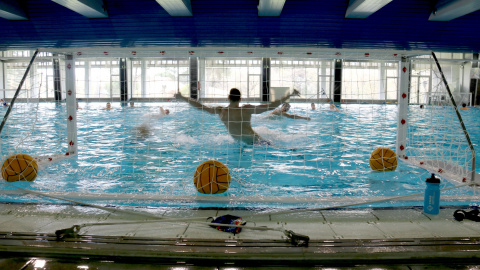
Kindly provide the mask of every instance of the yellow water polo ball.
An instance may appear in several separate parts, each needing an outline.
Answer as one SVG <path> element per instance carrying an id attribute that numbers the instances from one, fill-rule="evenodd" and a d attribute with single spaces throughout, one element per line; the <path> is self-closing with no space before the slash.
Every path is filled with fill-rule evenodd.
<path id="1" fill-rule="evenodd" d="M 396 169 L 397 165 L 397 157 L 394 151 L 386 147 L 379 147 L 372 152 L 369 160 L 370 166 L 372 170 L 379 171 L 393 171 Z"/>
<path id="2" fill-rule="evenodd" d="M 3 179 L 9 182 L 22 181 L 33 181 L 37 177 L 38 169 L 38 165 L 35 159 L 28 155 L 20 153 L 21 154 L 16 154 L 11 156 L 5 160 L 2 166 L 1 171 Z"/>
<path id="3" fill-rule="evenodd" d="M 197 168 L 194 174 L 194 184 L 198 192 L 206 194 L 219 194 L 225 192 L 229 188 L 231 177 L 229 170 L 222 162 L 214 160 L 209 160 L 200 164 Z"/>

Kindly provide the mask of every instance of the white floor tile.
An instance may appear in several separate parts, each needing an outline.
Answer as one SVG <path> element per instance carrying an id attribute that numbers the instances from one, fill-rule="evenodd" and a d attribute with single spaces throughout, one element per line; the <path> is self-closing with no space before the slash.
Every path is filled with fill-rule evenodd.
<path id="1" fill-rule="evenodd" d="M 215 228 L 210 227 L 206 225 L 201 225 L 189 224 L 189 225 L 184 234 L 183 233 L 183 237 L 188 238 L 198 238 L 211 239 L 209 240 L 216 239 L 225 239 L 234 238 L 234 237 L 233 233 L 226 232 L 220 231 Z M 240 234 L 236 234 L 240 237 L 240 236 L 244 236 L 246 230 L 243 230 Z"/>
<path id="2" fill-rule="evenodd" d="M 480 236 L 480 232 L 473 230 L 469 228 L 463 224 L 456 221 L 443 221 L 434 220 L 430 221 L 425 221 L 419 222 L 419 225 L 430 232 L 437 237 L 460 237 L 465 236 L 476 237 Z"/>
<path id="3" fill-rule="evenodd" d="M 375 215 L 373 215 L 371 210 L 369 209 L 364 210 L 364 209 L 357 210 L 353 209 L 354 210 L 347 209 L 349 210 L 336 210 L 322 211 L 321 213 L 324 217 L 326 221 L 331 223 L 336 222 L 374 222 L 379 220 Z"/>
<path id="4" fill-rule="evenodd" d="M 122 225 L 109 225 L 89 226 L 82 229 L 81 228 L 80 234 L 100 235 L 109 236 L 134 236 L 136 231 L 141 226 L 138 224 L 124 224 Z"/>
<path id="5" fill-rule="evenodd" d="M 2 227 L 2 224 L 9 221 L 16 219 L 18 217 L 16 217 L 12 215 L 0 215 L 0 227 Z M 2 229 L 3 231 L 3 228 Z"/>
<path id="6" fill-rule="evenodd" d="M 423 220 L 427 221 L 430 220 L 421 210 L 417 209 L 401 209 L 393 211 L 386 209 L 382 209 L 378 210 L 373 210 L 372 213 L 374 215 L 378 218 L 379 221 L 391 222 L 395 221 L 402 222 L 412 221 Z"/>
<path id="7" fill-rule="evenodd" d="M 85 223 L 92 223 L 99 222 L 99 221 L 94 219 L 80 218 L 54 218 L 56 219 L 52 219 L 52 222 L 41 227 L 37 232 L 50 233 L 55 233 L 56 230 L 64 229 L 69 228 L 75 225 L 79 225 Z"/>
<path id="8" fill-rule="evenodd" d="M 52 218 L 48 217 L 40 216 L 27 216 L 23 217 L 18 217 L 2 223 L 1 224 L 2 231 L 19 232 L 41 232 L 43 227 L 53 222 Z"/>
<path id="9" fill-rule="evenodd" d="M 330 224 L 323 222 L 290 222 L 283 226 L 284 228 L 292 231 L 296 233 L 305 235 L 309 236 L 311 240 L 318 239 L 316 240 L 329 239 L 333 239 L 337 236 L 335 231 L 331 228 Z"/>
<path id="10" fill-rule="evenodd" d="M 334 223 L 328 224 L 335 234 L 334 238 L 341 239 L 381 239 L 385 238 L 385 233 L 377 227 L 373 223 L 361 222 L 332 222 Z"/>
<path id="11" fill-rule="evenodd" d="M 457 223 L 463 227 L 461 228 L 466 228 L 470 230 L 475 232 L 474 235 L 477 236 L 480 234 L 480 222 L 477 222 L 469 220 L 465 220 L 463 221 L 455 221 L 453 222 Z"/>
<path id="12" fill-rule="evenodd" d="M 417 223 L 407 222 L 378 222 L 374 224 L 385 234 L 387 238 L 431 238 L 437 236 L 429 230 L 421 226 Z"/>
<path id="13" fill-rule="evenodd" d="M 176 238 L 183 237 L 184 233 L 188 226 L 184 223 L 161 223 L 146 223 L 142 224 L 135 229 L 134 235 L 140 237 L 147 237 L 168 238 Z"/>

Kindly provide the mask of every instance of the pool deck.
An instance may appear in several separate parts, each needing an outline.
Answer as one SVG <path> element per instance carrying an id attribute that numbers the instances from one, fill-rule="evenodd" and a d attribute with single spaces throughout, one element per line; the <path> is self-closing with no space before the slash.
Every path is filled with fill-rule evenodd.
<path id="1" fill-rule="evenodd" d="M 258 229 L 245 229 L 238 234 L 222 232 L 201 223 L 208 217 L 230 214 L 243 217 L 252 215 L 252 211 L 240 210 L 206 210 L 181 208 L 141 209 L 132 209 L 172 220 L 157 222 L 145 223 L 137 216 L 129 216 L 125 212 L 115 213 L 83 206 L 44 204 L 0 204 L 0 251 L 11 256 L 82 257 L 136 259 L 195 263 L 212 261 L 238 265 L 261 261 L 265 264 L 272 263 L 284 265 L 350 265 L 375 262 L 393 264 L 406 262 L 472 262 L 480 260 L 480 223 L 469 220 L 458 222 L 451 217 L 457 208 L 442 208 L 439 215 L 427 215 L 419 208 L 371 208 L 330 210 L 273 215 L 250 216 L 247 225 Z M 86 223 L 125 223 L 130 223 L 83 227 L 76 233 L 67 234 L 58 239 L 55 231 Z M 286 237 L 285 230 L 310 237 L 307 247 L 303 241 L 296 242 Z M 180 221 L 185 218 L 199 221 Z M 271 229 L 258 230 L 267 227 Z"/>

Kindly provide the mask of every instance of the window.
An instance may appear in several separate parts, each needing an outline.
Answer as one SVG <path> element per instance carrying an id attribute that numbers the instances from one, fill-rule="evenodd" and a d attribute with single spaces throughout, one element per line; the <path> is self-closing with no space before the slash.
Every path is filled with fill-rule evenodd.
<path id="1" fill-rule="evenodd" d="M 39 62 L 36 68 L 36 76 L 32 79 L 38 82 L 35 83 L 39 86 L 32 89 L 32 94 L 34 97 L 37 96 L 40 98 L 53 98 L 55 97 L 54 93 L 55 89 L 54 82 L 54 72 L 52 60 L 47 62 Z M 37 80 L 40 79 L 40 81 Z"/>
<path id="2" fill-rule="evenodd" d="M 5 51 L 4 54 L 5 57 L 18 57 L 20 58 L 25 57 L 29 57 L 31 56 L 30 51 Z"/>
<path id="3" fill-rule="evenodd" d="M 113 61 L 103 60 L 101 61 L 90 61 L 89 78 L 89 88 L 85 98 L 120 98 L 119 73 L 119 61 Z"/>
<path id="4" fill-rule="evenodd" d="M 85 61 L 76 61 L 75 64 L 75 77 L 76 83 L 75 81 L 76 93 L 76 97 L 79 98 L 87 98 L 88 96 L 88 90 L 86 80 L 86 70 L 87 70 Z"/>
<path id="5" fill-rule="evenodd" d="M 231 88 L 237 88 L 241 91 L 243 99 L 250 98 L 259 98 L 261 93 L 261 81 L 262 63 L 261 59 L 219 59 L 207 58 L 205 62 L 205 84 L 204 91 L 201 91 L 201 97 L 212 98 L 227 98 Z"/>
<path id="6" fill-rule="evenodd" d="M 396 99 L 397 95 L 398 64 L 393 62 L 370 62 L 346 61 L 343 63 L 342 78 L 342 99 L 357 100 L 381 100 Z"/>
<path id="7" fill-rule="evenodd" d="M 179 90 L 184 92 L 189 90 L 189 59 L 162 59 L 160 60 L 154 60 L 132 61 L 132 97 L 137 98 L 171 98 Z M 143 83 L 143 78 L 145 78 Z"/>
<path id="8" fill-rule="evenodd" d="M 412 104 L 422 104 L 429 103 L 431 87 L 430 84 L 431 73 L 432 63 L 429 61 L 413 61 L 412 64 L 409 101 Z"/>
<path id="9" fill-rule="evenodd" d="M 333 64 L 333 60 L 293 59 L 271 59 L 271 87 L 288 87 L 299 90 L 307 99 L 315 99 L 331 97 L 332 68 Z"/>

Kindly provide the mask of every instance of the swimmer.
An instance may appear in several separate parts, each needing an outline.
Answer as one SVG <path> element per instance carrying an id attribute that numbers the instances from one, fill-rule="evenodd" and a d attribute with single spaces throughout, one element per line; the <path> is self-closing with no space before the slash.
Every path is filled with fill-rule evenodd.
<path id="1" fill-rule="evenodd" d="M 420 109 L 424 109 L 424 105 L 422 105 L 424 104 L 420 105 Z"/>
<path id="2" fill-rule="evenodd" d="M 279 99 L 267 104 L 258 105 L 256 106 L 248 104 L 241 106 L 240 107 L 241 95 L 240 89 L 232 88 L 228 97 L 230 104 L 225 107 L 220 106 L 216 107 L 209 107 L 193 99 L 184 97 L 179 91 L 176 95 L 175 93 L 175 98 L 185 101 L 196 108 L 212 114 L 218 114 L 220 118 L 233 138 L 239 141 L 241 141 L 247 144 L 269 144 L 271 143 L 257 134 L 251 127 L 251 122 L 252 114 L 259 114 L 274 109 L 284 102 L 289 98 L 294 95 L 298 96 L 300 93 L 294 89 L 293 93 L 290 93 Z"/>
<path id="3" fill-rule="evenodd" d="M 135 106 L 134 102 L 130 102 L 130 107 L 128 108 L 135 108 Z"/>
<path id="4" fill-rule="evenodd" d="M 466 103 L 462 103 L 462 108 L 459 109 L 462 110 L 468 110 L 470 109 L 465 106 L 467 106 Z"/>
<path id="5" fill-rule="evenodd" d="M 107 102 L 106 107 L 104 109 L 109 110 L 113 109 L 111 107 L 111 103 L 109 102 Z"/>
<path id="6" fill-rule="evenodd" d="M 311 109 L 314 110 L 316 109 L 315 103 L 311 103 Z"/>
<path id="7" fill-rule="evenodd" d="M 289 114 L 287 113 L 291 107 L 289 103 L 283 103 L 281 107 L 276 109 L 269 114 L 272 115 L 284 116 L 288 118 L 296 119 L 300 119 L 311 120 L 310 117 L 305 117 L 297 115 Z"/>
<path id="8" fill-rule="evenodd" d="M 138 135 L 144 138 L 148 136 L 151 132 L 151 128 L 149 124 L 146 122 L 145 122 L 140 125 L 136 127 L 136 131 L 137 135 Z"/>
<path id="9" fill-rule="evenodd" d="M 170 114 L 170 113 L 169 109 L 165 109 L 162 107 L 160 107 L 159 110 L 160 110 L 159 114 L 152 114 L 147 117 L 148 118 L 158 119 L 165 116 Z"/>
<path id="10" fill-rule="evenodd" d="M 329 107 L 331 108 L 329 108 L 331 112 L 332 111 L 339 111 L 339 109 L 332 103 L 331 102 Z"/>
<path id="11" fill-rule="evenodd" d="M 152 124 L 152 119 L 158 119 L 165 116 L 170 114 L 170 113 L 169 109 L 165 109 L 162 107 L 160 107 L 160 112 L 159 114 L 147 115 L 144 117 L 145 119 L 143 123 L 136 127 L 136 133 L 142 137 L 146 137 L 152 133 L 151 122 Z"/>
<path id="12" fill-rule="evenodd" d="M 160 113 L 162 116 L 169 115 L 170 113 L 169 109 L 165 109 L 162 107 L 160 107 Z"/>
<path id="13" fill-rule="evenodd" d="M 5 100 L 1 99 L 0 100 L 0 104 L 1 102 L 2 106 L 9 106 L 9 105 Z"/>

